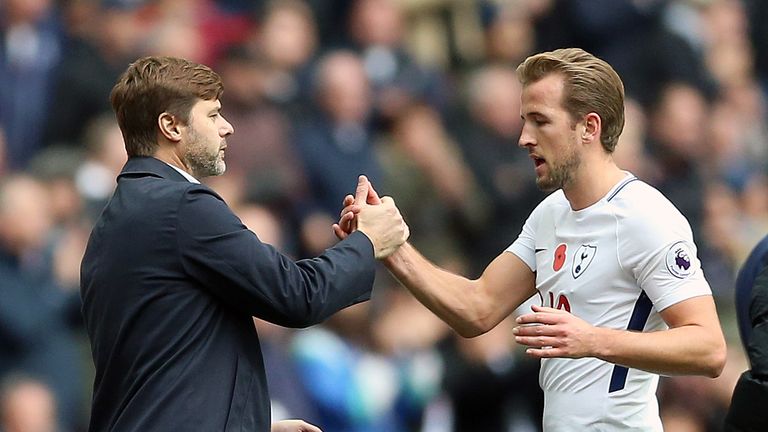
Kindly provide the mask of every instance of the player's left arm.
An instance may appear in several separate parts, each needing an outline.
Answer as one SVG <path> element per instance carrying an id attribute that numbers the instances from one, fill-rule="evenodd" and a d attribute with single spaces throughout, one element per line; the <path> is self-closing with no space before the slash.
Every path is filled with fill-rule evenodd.
<path id="1" fill-rule="evenodd" d="M 646 333 L 595 327 L 565 311 L 535 306 L 533 313 L 521 316 L 517 321 L 519 326 L 515 328 L 516 342 L 529 346 L 526 352 L 532 356 L 540 358 L 565 357 L 570 358 L 595 357 L 616 364 L 666 375 L 692 374 L 715 377 L 720 374 L 725 364 L 726 348 L 712 296 L 704 295 L 687 299 L 666 308 L 660 314 L 670 329 Z M 535 326 L 524 326 L 531 323 L 544 324 Z"/>

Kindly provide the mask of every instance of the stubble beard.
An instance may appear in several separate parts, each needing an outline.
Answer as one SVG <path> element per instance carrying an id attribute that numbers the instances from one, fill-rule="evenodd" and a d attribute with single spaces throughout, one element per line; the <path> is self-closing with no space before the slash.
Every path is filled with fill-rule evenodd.
<path id="1" fill-rule="evenodd" d="M 581 163 L 581 158 L 573 145 L 569 150 L 568 154 L 564 157 L 562 161 L 557 164 L 553 163 L 549 165 L 549 175 L 536 178 L 536 183 L 538 188 L 545 192 L 552 192 L 556 190 L 566 188 L 573 184 L 576 171 Z"/>
<path id="2" fill-rule="evenodd" d="M 189 136 L 190 141 L 185 152 L 185 159 L 193 175 L 197 178 L 222 175 L 226 169 L 226 164 L 218 147 L 214 154 L 209 150 L 204 139 L 194 129 L 190 129 Z"/>

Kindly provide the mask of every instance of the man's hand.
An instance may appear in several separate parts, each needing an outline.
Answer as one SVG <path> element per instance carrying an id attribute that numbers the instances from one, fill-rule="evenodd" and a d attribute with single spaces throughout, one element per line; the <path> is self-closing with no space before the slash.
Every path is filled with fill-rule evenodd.
<path id="1" fill-rule="evenodd" d="M 356 197 L 351 195 L 347 195 L 342 202 L 344 207 L 340 213 L 340 219 L 338 223 L 333 225 L 334 232 L 339 239 L 343 240 L 350 234 L 357 229 L 356 216 L 362 208 L 362 205 L 358 205 Z M 360 189 L 364 178 L 368 185 L 368 190 L 366 198 L 363 202 L 370 205 L 378 205 L 382 203 L 381 199 L 370 182 L 365 176 L 360 176 L 357 191 L 361 192 Z"/>
<path id="2" fill-rule="evenodd" d="M 301 420 L 284 420 L 278 422 L 272 423 L 270 432 L 322 432 L 320 428 L 305 422 Z"/>
<path id="3" fill-rule="evenodd" d="M 375 257 L 378 259 L 385 258 L 391 254 L 409 238 L 409 229 L 391 197 L 379 198 L 366 176 L 360 176 L 355 197 L 348 195 L 344 200 L 344 208 L 341 213 L 339 223 L 333 225 L 334 231 L 339 239 L 344 239 L 347 235 L 355 230 L 359 230 L 368 236 L 374 247 Z"/>
<path id="4" fill-rule="evenodd" d="M 532 306 L 534 313 L 523 315 L 516 319 L 518 326 L 513 329 L 516 343 L 528 346 L 526 353 L 537 358 L 550 358 L 554 357 L 577 358 L 594 356 L 595 350 L 596 328 L 577 317 L 566 311 L 546 307 Z"/>
<path id="5" fill-rule="evenodd" d="M 344 207 L 340 213 L 340 218 L 338 223 L 333 224 L 333 229 L 335 234 L 339 240 L 343 240 L 356 229 L 356 221 L 355 219 L 356 213 L 359 213 L 360 207 L 354 204 L 355 200 L 352 195 L 348 195 L 344 198 L 343 205 Z"/>

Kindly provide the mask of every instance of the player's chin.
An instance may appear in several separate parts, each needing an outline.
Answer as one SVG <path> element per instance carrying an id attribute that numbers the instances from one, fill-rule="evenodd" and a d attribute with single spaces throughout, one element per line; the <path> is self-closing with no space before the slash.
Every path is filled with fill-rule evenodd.
<path id="1" fill-rule="evenodd" d="M 554 183 L 549 176 L 544 175 L 536 177 L 536 184 L 539 189 L 544 192 L 552 192 L 559 188 L 554 185 Z"/>

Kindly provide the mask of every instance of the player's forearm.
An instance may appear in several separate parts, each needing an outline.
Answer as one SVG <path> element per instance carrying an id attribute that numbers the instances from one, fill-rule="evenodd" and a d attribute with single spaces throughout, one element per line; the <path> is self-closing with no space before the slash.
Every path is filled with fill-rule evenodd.
<path id="1" fill-rule="evenodd" d="M 423 304 L 460 334 L 465 337 L 474 337 L 487 331 L 495 325 L 490 317 L 492 313 L 492 307 L 482 294 L 478 282 L 451 273 L 435 266 L 425 258 L 414 248 L 410 244 L 406 243 L 392 255 L 384 261 L 391 273 Z"/>
<path id="2" fill-rule="evenodd" d="M 719 332 L 697 325 L 688 325 L 663 331 L 645 333 L 608 329 L 596 329 L 599 333 L 595 339 L 600 342 L 596 349 L 595 356 L 609 362 L 629 367 L 665 375 L 700 375 L 718 377 L 725 364 L 725 345 Z"/>

